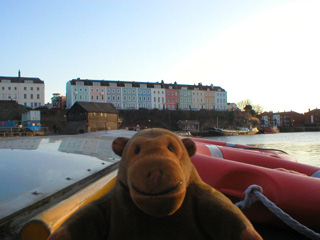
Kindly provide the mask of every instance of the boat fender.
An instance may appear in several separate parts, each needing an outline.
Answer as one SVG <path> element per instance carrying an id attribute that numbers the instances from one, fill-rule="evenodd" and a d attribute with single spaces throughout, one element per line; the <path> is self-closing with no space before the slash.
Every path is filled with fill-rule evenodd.
<path id="1" fill-rule="evenodd" d="M 209 150 L 211 154 L 211 156 L 219 158 L 224 158 L 224 157 L 220 149 L 218 149 L 220 148 L 214 145 L 206 145 L 206 146 Z"/>
<path id="2" fill-rule="evenodd" d="M 235 203 L 235 205 L 242 209 L 246 209 L 250 208 L 252 204 L 259 200 L 272 212 L 280 219 L 286 224 L 293 229 L 308 238 L 315 240 L 320 240 L 320 234 L 308 228 L 291 217 L 291 216 L 284 212 L 271 201 L 264 195 L 263 196 L 263 191 L 262 187 L 257 185 L 253 184 L 246 189 L 244 193 L 245 195 L 245 199 L 237 203 Z"/>
<path id="3" fill-rule="evenodd" d="M 311 177 L 313 177 L 320 178 L 320 170 L 318 170 L 312 174 Z"/>

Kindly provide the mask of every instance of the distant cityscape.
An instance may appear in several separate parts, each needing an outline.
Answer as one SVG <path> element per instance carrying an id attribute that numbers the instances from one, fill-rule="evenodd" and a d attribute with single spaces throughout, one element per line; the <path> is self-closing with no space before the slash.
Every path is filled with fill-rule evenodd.
<path id="1" fill-rule="evenodd" d="M 235 103 L 228 103 L 227 98 L 227 91 L 220 86 L 196 84 L 190 85 L 180 84 L 176 82 L 172 83 L 156 82 L 139 82 L 112 80 L 107 80 L 73 79 L 66 82 L 66 97 L 60 93 L 54 93 L 51 99 L 51 103 L 45 104 L 45 82 L 38 78 L 22 77 L 20 70 L 17 77 L 0 76 L 0 100 L 5 101 L 12 100 L 25 107 L 31 109 L 45 108 L 52 109 L 70 109 L 77 102 L 100 103 L 107 103 L 111 104 L 118 110 L 156 109 L 163 110 L 189 110 L 193 111 L 208 110 L 213 110 L 221 112 L 234 111 L 239 109 Z M 316 125 L 320 124 L 320 109 L 309 110 L 304 114 L 297 113 L 293 111 L 277 113 L 271 112 L 264 112 L 258 116 L 261 125 L 293 126 L 312 125 Z"/>
<path id="2" fill-rule="evenodd" d="M 227 92 L 219 86 L 207 86 L 200 83 L 192 85 L 187 85 L 175 83 L 153 82 L 138 82 L 105 80 L 90 80 L 77 78 L 66 82 L 66 93 L 65 100 L 67 109 L 70 109 L 75 102 L 79 101 L 84 102 L 111 103 L 118 109 L 138 109 L 143 108 L 147 109 L 192 110 L 198 110 L 203 109 L 223 111 L 232 110 L 236 108 L 236 104 L 228 104 L 227 99 Z M 14 100 L 26 107 L 34 109 L 45 105 L 45 82 L 38 78 L 21 77 L 20 70 L 17 77 L 12 77 L 0 76 L 0 94 L 1 100 Z M 52 97 L 51 107 L 58 107 L 56 102 L 59 98 L 64 97 L 61 93 L 55 93 Z"/>

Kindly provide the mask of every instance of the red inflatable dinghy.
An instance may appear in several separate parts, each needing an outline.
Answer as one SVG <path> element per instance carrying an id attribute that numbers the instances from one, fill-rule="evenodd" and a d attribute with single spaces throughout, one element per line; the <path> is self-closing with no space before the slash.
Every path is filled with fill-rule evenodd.
<path id="1" fill-rule="evenodd" d="M 315 231 L 320 232 L 320 168 L 304 164 L 298 163 L 289 155 L 279 151 L 264 149 L 253 149 L 248 146 L 238 145 L 229 146 L 220 142 L 217 146 L 217 142 L 208 140 L 195 138 L 197 149 L 196 155 L 192 157 L 192 161 L 204 181 L 229 197 L 234 202 L 240 202 L 244 197 L 244 191 L 250 186 L 254 184 L 262 187 L 265 196 L 285 212 L 302 224 Z M 285 226 L 280 220 L 262 204 L 258 202 L 252 205 L 250 209 L 244 211 L 248 218 L 254 222 L 272 225 Z"/>

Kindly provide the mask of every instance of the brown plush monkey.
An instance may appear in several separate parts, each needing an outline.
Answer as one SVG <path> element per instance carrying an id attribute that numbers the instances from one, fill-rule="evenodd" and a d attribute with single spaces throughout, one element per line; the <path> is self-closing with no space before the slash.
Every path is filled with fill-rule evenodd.
<path id="1" fill-rule="evenodd" d="M 202 181 L 190 160 L 196 151 L 196 144 L 190 139 L 181 139 L 170 131 L 162 129 L 147 129 L 139 132 L 130 139 L 124 137 L 115 139 L 112 146 L 115 153 L 122 157 L 119 168 L 117 182 L 114 188 L 104 196 L 79 210 L 74 214 L 55 232 L 50 236 L 48 240 L 67 239 L 106 239 L 110 240 L 139 239 L 164 239 L 185 240 L 189 239 L 242 240 L 248 239 L 257 240 L 262 239 L 242 212 L 224 195 Z"/>

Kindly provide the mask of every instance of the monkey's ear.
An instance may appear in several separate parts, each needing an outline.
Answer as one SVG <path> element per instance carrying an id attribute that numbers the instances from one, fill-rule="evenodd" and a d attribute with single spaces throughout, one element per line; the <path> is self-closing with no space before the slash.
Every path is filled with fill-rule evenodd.
<path id="1" fill-rule="evenodd" d="M 196 152 L 196 146 L 194 142 L 194 141 L 189 138 L 183 138 L 182 141 L 185 147 L 188 152 L 190 157 L 192 157 Z"/>
<path id="2" fill-rule="evenodd" d="M 112 144 L 112 148 L 114 152 L 114 153 L 121 157 L 123 152 L 123 148 L 124 149 L 126 145 L 129 140 L 129 138 L 123 137 L 119 137 L 115 139 L 114 140 Z"/>

